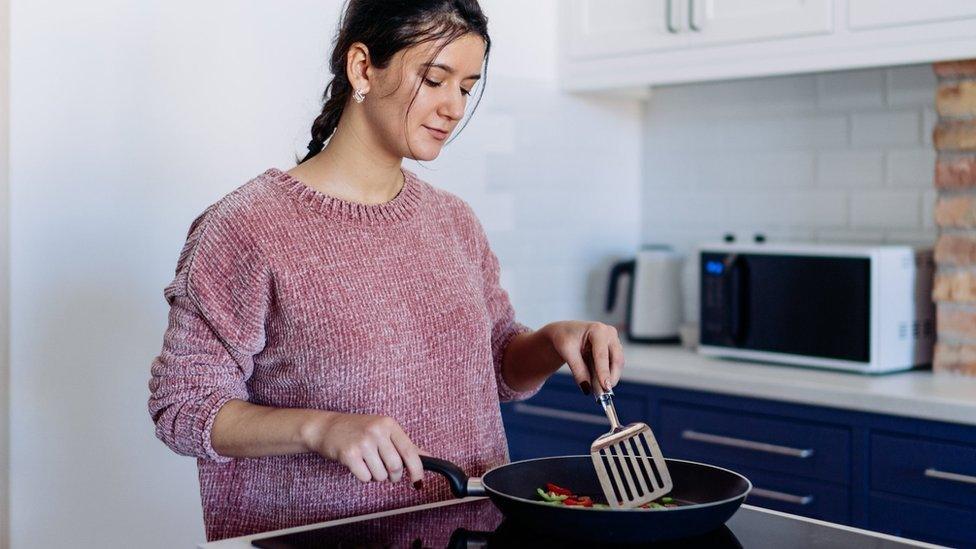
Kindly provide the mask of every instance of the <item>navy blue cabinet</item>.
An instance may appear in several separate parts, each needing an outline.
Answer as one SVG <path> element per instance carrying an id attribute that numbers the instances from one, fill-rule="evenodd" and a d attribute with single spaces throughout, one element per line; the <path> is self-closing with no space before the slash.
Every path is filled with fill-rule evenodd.
<path id="1" fill-rule="evenodd" d="M 704 462 L 733 469 L 747 476 L 755 486 L 749 504 L 956 547 L 976 547 L 976 427 L 633 383 L 623 382 L 615 389 L 617 409 L 622 422 L 649 421 L 666 456 Z M 590 442 L 609 428 L 604 415 L 592 398 L 582 394 L 569 376 L 555 375 L 536 397 L 524 402 L 503 404 L 502 408 L 512 460 L 546 456 L 588 454 Z"/>

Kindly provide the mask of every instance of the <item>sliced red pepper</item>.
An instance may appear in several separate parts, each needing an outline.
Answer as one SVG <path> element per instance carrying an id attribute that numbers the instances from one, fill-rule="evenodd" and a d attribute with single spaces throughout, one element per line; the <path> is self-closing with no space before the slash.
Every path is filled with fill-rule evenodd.
<path id="1" fill-rule="evenodd" d="M 580 506 L 583 504 L 578 500 L 571 497 L 570 497 L 564 500 L 563 499 L 563 504 L 567 506 Z"/>
<path id="2" fill-rule="evenodd" d="M 574 494 L 570 490 L 551 483 L 546 483 L 547 490 L 558 495 L 572 496 Z"/>

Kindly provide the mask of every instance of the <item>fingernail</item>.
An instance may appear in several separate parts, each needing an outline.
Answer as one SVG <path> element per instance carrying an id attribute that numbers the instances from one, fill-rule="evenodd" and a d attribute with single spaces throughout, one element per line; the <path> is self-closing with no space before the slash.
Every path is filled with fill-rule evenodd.
<path id="1" fill-rule="evenodd" d="M 417 490 L 421 490 L 423 487 L 423 482 L 422 480 L 418 480 L 413 483 L 413 487 Z"/>
<path id="2" fill-rule="evenodd" d="M 582 381 L 579 385 L 583 394 L 588 395 L 592 394 L 591 393 L 591 387 L 589 382 L 587 381 Z"/>

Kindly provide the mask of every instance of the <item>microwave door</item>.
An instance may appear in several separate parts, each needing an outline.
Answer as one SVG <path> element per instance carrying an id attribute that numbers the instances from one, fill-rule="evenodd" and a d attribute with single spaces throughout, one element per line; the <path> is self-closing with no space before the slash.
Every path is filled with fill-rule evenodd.
<path id="1" fill-rule="evenodd" d="M 809 256 L 748 253 L 706 253 L 702 255 L 703 264 L 702 293 L 703 317 L 702 343 L 760 351 L 864 362 L 869 362 L 870 296 L 870 261 L 864 257 Z"/>

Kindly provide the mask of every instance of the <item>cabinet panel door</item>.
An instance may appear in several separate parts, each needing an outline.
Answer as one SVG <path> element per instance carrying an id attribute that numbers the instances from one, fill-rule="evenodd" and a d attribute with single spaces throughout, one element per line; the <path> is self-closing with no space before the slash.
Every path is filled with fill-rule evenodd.
<path id="1" fill-rule="evenodd" d="M 884 27 L 889 27 L 976 17 L 976 3 L 971 0 L 940 0 L 936 2 L 924 2 L 912 1 L 908 2 L 887 0 L 849 0 L 848 17 L 848 24 L 850 28 L 857 30 Z"/>
<path id="2" fill-rule="evenodd" d="M 872 495 L 869 501 L 869 529 L 912 539 L 953 547 L 976 547 L 976 512 L 955 506 L 926 503 L 916 499 L 885 495 Z"/>
<path id="3" fill-rule="evenodd" d="M 617 54 L 624 54 L 650 50 L 668 46 L 676 35 L 676 29 L 669 31 L 668 20 L 670 14 L 676 21 L 680 20 L 679 13 L 669 14 L 669 7 L 679 8 L 681 2 L 664 0 L 570 0 L 562 7 L 564 20 L 561 22 L 567 26 L 569 56 L 575 58 L 599 57 Z"/>
<path id="4" fill-rule="evenodd" d="M 688 0 L 688 26 L 693 31 L 693 40 L 687 45 L 702 45 L 783 38 L 814 34 L 825 34 L 833 31 L 833 0 Z"/>

